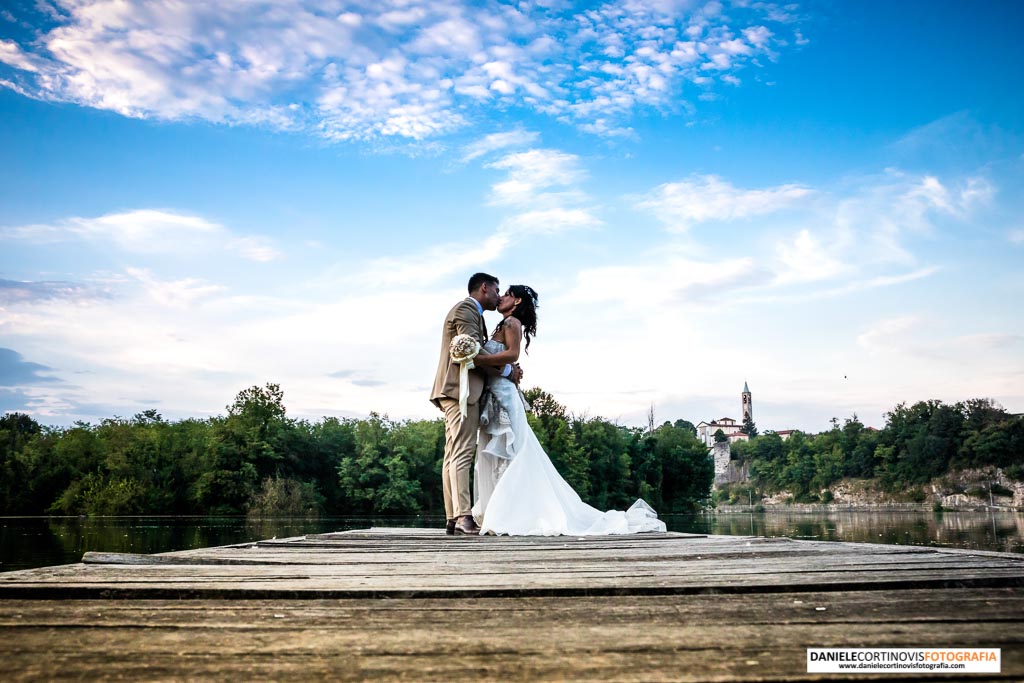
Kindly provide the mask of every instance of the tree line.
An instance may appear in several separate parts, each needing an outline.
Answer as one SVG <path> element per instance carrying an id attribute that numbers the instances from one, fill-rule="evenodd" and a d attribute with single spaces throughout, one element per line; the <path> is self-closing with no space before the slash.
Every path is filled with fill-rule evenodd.
<path id="1" fill-rule="evenodd" d="M 924 484 L 953 470 L 998 466 L 1011 479 L 1024 480 L 1024 416 L 1010 414 L 990 399 L 973 399 L 949 405 L 937 400 L 921 401 L 909 406 L 902 402 L 885 415 L 887 424 L 880 430 L 868 428 L 855 415 L 841 423 L 833 417 L 832 429 L 815 435 L 794 432 L 786 441 L 772 431 L 732 446 L 732 457 L 746 466 L 752 484 L 762 492 L 790 491 L 796 502 L 827 502 L 832 499 L 828 487 L 844 478 L 877 480 L 883 491 L 904 493 L 910 498 L 925 499 Z M 744 490 L 736 502 L 746 502 L 749 498 Z M 738 486 L 724 492 L 735 494 Z"/>
<path id="2" fill-rule="evenodd" d="M 0 514 L 248 514 L 253 515 L 444 514 L 440 475 L 444 444 L 443 419 L 395 421 L 374 412 L 364 419 L 325 417 L 318 422 L 289 418 L 279 385 L 253 386 L 238 393 L 224 416 L 168 422 L 152 409 L 128 418 L 113 417 L 94 424 L 79 422 L 67 427 L 44 426 L 26 414 L 9 413 L 0 418 Z M 701 508 L 709 502 L 714 468 L 691 423 L 682 420 L 647 429 L 629 428 L 604 419 L 572 415 L 547 392 L 535 388 L 526 393 L 533 407 L 530 422 L 557 469 L 588 503 L 602 509 L 624 509 L 640 496 L 660 512 L 681 512 Z"/>

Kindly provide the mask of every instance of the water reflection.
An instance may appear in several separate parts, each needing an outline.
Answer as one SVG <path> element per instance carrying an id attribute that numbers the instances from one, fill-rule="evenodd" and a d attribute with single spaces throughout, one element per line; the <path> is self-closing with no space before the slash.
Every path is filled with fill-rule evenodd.
<path id="1" fill-rule="evenodd" d="M 106 517 L 0 518 L 0 571 L 79 562 L 84 551 L 155 553 L 376 526 L 443 527 L 443 517 L 417 516 L 413 517 L 386 517 L 286 518 L 251 520 L 241 517 Z M 779 511 L 756 513 L 714 513 L 663 516 L 670 530 L 694 533 L 741 535 L 892 544 L 939 546 L 1024 553 L 1024 513 L 1004 511 L 931 513 L 927 512 L 871 511 L 815 513 Z"/>
<path id="2" fill-rule="evenodd" d="M 443 518 L 415 517 L 397 517 L 289 518 L 251 519 L 239 517 L 0 517 L 0 572 L 42 566 L 77 563 L 86 551 L 137 553 L 147 554 L 234 544 L 266 539 L 378 526 L 444 526 Z"/>
<path id="3" fill-rule="evenodd" d="M 665 516 L 670 530 L 696 533 L 746 535 L 770 537 L 783 536 L 804 539 L 910 545 L 924 545 L 1006 552 L 1024 552 L 1024 513 L 1008 511 L 966 512 L 951 512 L 849 511 L 821 513 L 772 511 L 761 513 L 718 513 Z"/>

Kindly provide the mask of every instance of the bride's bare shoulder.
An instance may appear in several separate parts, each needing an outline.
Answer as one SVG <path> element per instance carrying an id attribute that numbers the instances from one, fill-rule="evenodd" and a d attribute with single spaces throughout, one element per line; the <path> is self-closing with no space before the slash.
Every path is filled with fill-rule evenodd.
<path id="1" fill-rule="evenodd" d="M 522 325 L 521 321 L 513 316 L 510 316 L 503 321 L 503 326 L 509 329 L 518 333 L 521 333 L 522 329 Z"/>

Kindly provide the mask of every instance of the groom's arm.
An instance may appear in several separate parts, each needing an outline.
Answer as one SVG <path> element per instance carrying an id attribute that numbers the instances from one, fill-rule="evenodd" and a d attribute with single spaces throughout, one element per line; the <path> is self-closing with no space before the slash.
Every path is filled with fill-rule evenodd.
<path id="1" fill-rule="evenodd" d="M 453 319 L 455 335 L 466 334 L 476 339 L 481 346 L 480 355 L 489 355 L 482 348 L 486 342 L 478 313 L 472 305 L 467 301 L 466 305 L 457 307 Z M 491 377 L 514 376 L 515 370 L 510 364 L 502 367 L 493 367 L 481 365 L 475 365 L 483 373 Z"/>

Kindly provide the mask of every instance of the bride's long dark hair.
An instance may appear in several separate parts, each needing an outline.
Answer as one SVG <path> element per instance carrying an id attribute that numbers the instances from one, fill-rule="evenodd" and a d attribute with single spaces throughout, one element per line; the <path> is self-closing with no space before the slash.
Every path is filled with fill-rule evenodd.
<path id="1" fill-rule="evenodd" d="M 532 337 L 537 334 L 537 320 L 538 296 L 535 290 L 526 285 L 510 285 L 507 291 L 514 297 L 520 299 L 520 302 L 512 312 L 512 316 L 517 318 L 522 324 L 526 341 L 525 350 L 528 351 Z"/>

